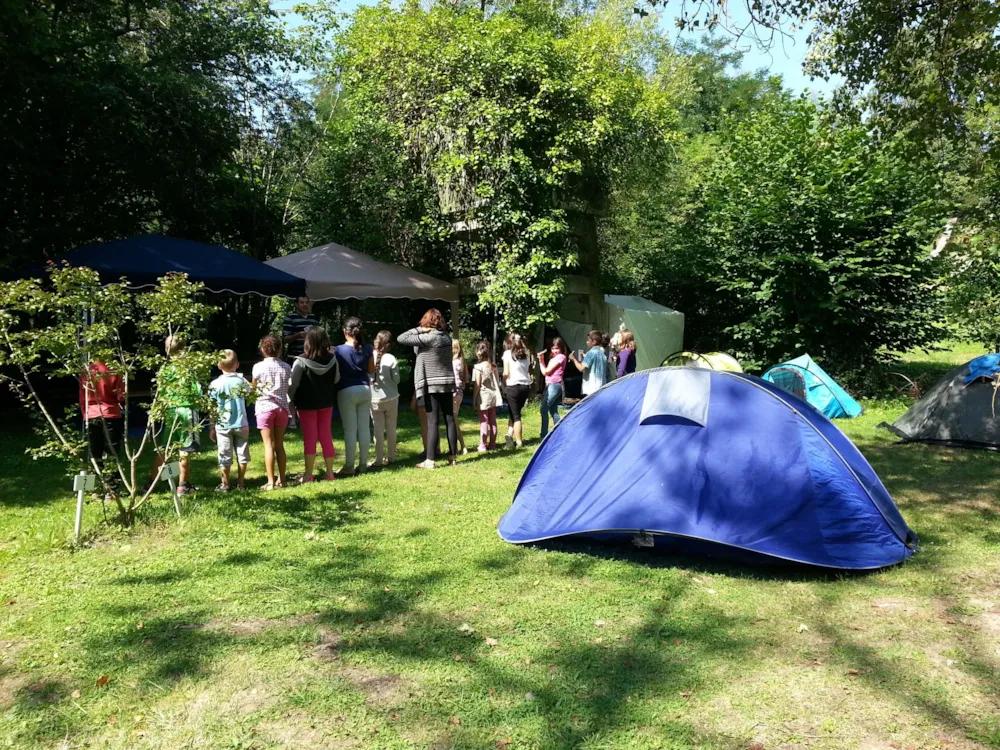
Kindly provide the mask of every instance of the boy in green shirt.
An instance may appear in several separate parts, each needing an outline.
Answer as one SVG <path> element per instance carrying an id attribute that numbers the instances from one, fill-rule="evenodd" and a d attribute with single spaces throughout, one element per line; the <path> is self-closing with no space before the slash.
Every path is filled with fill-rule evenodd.
<path id="1" fill-rule="evenodd" d="M 168 407 L 167 422 L 157 431 L 165 437 L 176 435 L 183 435 L 183 442 L 179 450 L 180 456 L 180 479 L 178 487 L 178 494 L 189 494 L 197 489 L 189 483 L 190 469 L 190 455 L 200 452 L 200 417 L 196 405 L 201 396 L 201 389 L 198 383 L 186 377 L 178 371 L 173 363 L 167 362 L 157 374 L 156 382 L 159 396 Z M 183 343 L 178 336 L 169 336 L 165 343 L 165 351 L 168 357 L 174 357 L 182 351 Z M 164 461 L 164 454 L 159 450 L 155 457 L 149 480 L 155 481 L 160 467 Z"/>

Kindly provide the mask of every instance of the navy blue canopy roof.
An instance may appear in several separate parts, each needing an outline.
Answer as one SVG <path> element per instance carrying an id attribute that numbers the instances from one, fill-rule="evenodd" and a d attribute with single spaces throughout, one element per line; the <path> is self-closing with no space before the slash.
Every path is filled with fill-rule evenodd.
<path id="1" fill-rule="evenodd" d="M 153 234 L 108 242 L 85 245 L 70 252 L 63 260 L 74 266 L 84 266 L 96 270 L 104 283 L 114 283 L 125 277 L 132 288 L 140 288 L 155 285 L 158 279 L 168 273 L 186 273 L 192 281 L 202 282 L 211 292 L 255 293 L 265 296 L 283 296 L 294 297 L 305 294 L 305 281 L 225 247 L 188 240 Z"/>

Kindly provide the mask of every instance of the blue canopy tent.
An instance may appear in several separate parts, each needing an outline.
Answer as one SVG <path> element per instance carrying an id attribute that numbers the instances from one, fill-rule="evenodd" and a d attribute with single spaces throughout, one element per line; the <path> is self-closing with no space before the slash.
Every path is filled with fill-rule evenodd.
<path id="1" fill-rule="evenodd" d="M 806 401 L 829 418 L 856 418 L 864 412 L 862 406 L 853 398 L 807 354 L 769 369 L 762 378 L 772 383 Z"/>
<path id="2" fill-rule="evenodd" d="M 511 507 L 498 524 L 499 536 L 511 543 L 529 543 L 569 536 L 631 540 L 641 546 L 664 545 L 758 560 L 779 560 L 837 569 L 875 569 L 901 562 L 914 553 L 917 541 L 872 468 L 852 443 L 824 416 L 781 389 L 750 375 L 694 368 L 660 368 L 617 379 L 577 405 L 545 439 L 526 468 Z"/>
<path id="3" fill-rule="evenodd" d="M 103 283 L 114 283 L 125 277 L 131 288 L 153 287 L 159 278 L 169 273 L 187 273 L 191 280 L 201 282 L 210 292 L 294 297 L 305 294 L 305 281 L 225 247 L 188 240 L 153 234 L 108 242 L 85 245 L 70 252 L 62 259 L 71 265 L 91 268 L 98 272 Z M 42 269 L 33 269 L 20 275 L 38 275 Z"/>

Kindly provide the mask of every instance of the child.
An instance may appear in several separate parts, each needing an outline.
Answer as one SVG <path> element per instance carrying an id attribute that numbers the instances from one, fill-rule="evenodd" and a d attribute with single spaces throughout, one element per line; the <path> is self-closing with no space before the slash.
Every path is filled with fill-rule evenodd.
<path id="1" fill-rule="evenodd" d="M 460 452 L 464 455 L 468 453 L 459 420 L 460 409 L 464 396 L 464 392 L 468 379 L 468 370 L 460 341 L 456 338 L 452 342 L 452 366 L 455 378 L 455 385 L 456 389 L 453 399 L 453 413 L 456 427 L 458 443 L 460 447 Z"/>
<path id="2" fill-rule="evenodd" d="M 256 423 L 260 430 L 263 443 L 267 483 L 261 488 L 266 492 L 286 485 L 287 457 L 283 441 L 290 421 L 290 408 L 288 394 L 291 378 L 291 367 L 280 359 L 282 348 L 280 339 L 274 335 L 265 337 L 261 342 L 260 349 L 264 359 L 253 366 L 252 373 L 252 387 L 259 394 L 255 406 Z M 277 477 L 275 470 L 277 463 Z"/>
<path id="3" fill-rule="evenodd" d="M 388 351 L 392 341 L 391 333 L 385 329 L 377 334 L 374 344 L 375 371 L 372 380 L 371 392 L 372 396 L 371 413 L 375 428 L 375 459 L 369 466 L 378 467 L 393 463 L 395 459 L 397 438 L 396 433 L 398 414 L 399 393 L 398 386 L 400 377 L 397 359 Z"/>
<path id="4" fill-rule="evenodd" d="M 530 351 L 520 334 L 511 331 L 505 339 L 505 350 L 502 356 L 503 364 L 503 379 L 506 386 L 506 395 L 509 412 L 509 421 L 506 442 L 506 448 L 523 447 L 522 411 L 530 393 L 532 359 Z"/>
<path id="5" fill-rule="evenodd" d="M 544 438 L 548 432 L 548 421 L 550 414 L 554 425 L 559 423 L 558 406 L 562 403 L 564 374 L 567 360 L 566 355 L 569 350 L 563 339 L 559 337 L 554 337 L 547 362 L 545 360 L 545 352 L 539 352 L 538 359 L 545 379 L 546 387 L 542 394 L 541 413 L 541 428 L 540 437 Z"/>
<path id="6" fill-rule="evenodd" d="M 602 346 L 603 333 L 595 330 L 589 333 L 587 337 L 588 350 L 582 362 L 578 361 L 574 354 L 570 353 L 570 360 L 583 375 L 582 395 L 586 397 L 594 393 L 608 381 L 608 367 L 606 354 Z"/>
<path id="7" fill-rule="evenodd" d="M 235 452 L 238 465 L 237 489 L 245 490 L 245 475 L 250 458 L 249 449 L 249 428 L 244 397 L 249 389 L 249 384 L 237 371 L 240 364 L 234 350 L 226 349 L 218 366 L 222 372 L 221 376 L 212 381 L 209 392 L 216 402 L 218 410 L 217 418 L 210 431 L 210 439 L 217 443 L 219 464 L 223 482 L 216 488 L 216 492 L 229 492 L 231 488 L 230 474 Z"/>
<path id="8" fill-rule="evenodd" d="M 296 358 L 292 369 L 289 396 L 297 411 L 303 435 L 305 471 L 300 481 L 305 484 L 314 480 L 313 472 L 315 462 L 317 441 L 321 444 L 326 470 L 326 480 L 334 480 L 333 466 L 335 451 L 332 436 L 332 412 L 337 400 L 336 385 L 340 379 L 339 369 L 336 358 L 331 352 L 331 343 L 326 331 L 318 327 L 311 327 L 306 332 L 303 355 Z"/>
<path id="9" fill-rule="evenodd" d="M 182 431 L 184 440 L 179 450 L 180 473 L 177 494 L 184 495 L 198 490 L 190 482 L 190 456 L 200 452 L 200 416 L 196 407 L 202 393 L 199 384 L 185 377 L 178 369 L 174 362 L 170 361 L 161 368 L 156 377 L 157 394 L 168 407 L 166 424 L 160 427 L 168 441 Z M 175 360 L 182 356 L 184 345 L 179 336 L 171 335 L 166 338 L 164 348 L 168 359 Z M 164 460 L 164 453 L 158 449 L 150 475 L 151 484 L 157 479 Z"/>
<path id="10" fill-rule="evenodd" d="M 118 484 L 117 466 L 111 469 L 109 474 L 105 476 L 105 456 L 116 456 L 118 447 L 123 440 L 123 428 L 122 405 L 125 397 L 123 379 L 113 372 L 101 361 L 90 363 L 89 374 L 83 374 L 80 378 L 79 403 L 86 430 L 90 454 L 100 471 L 107 489 L 111 490 Z"/>
<path id="11" fill-rule="evenodd" d="M 618 334 L 618 346 L 617 377 L 621 378 L 628 374 L 634 373 L 636 369 L 636 356 L 637 346 L 632 332 L 628 329 L 622 329 Z"/>
<path id="12" fill-rule="evenodd" d="M 340 378 L 337 389 L 338 407 L 344 430 L 345 446 L 345 464 L 337 476 L 350 476 L 367 471 L 371 439 L 370 429 L 372 396 L 371 389 L 371 377 L 375 371 L 372 346 L 363 342 L 364 333 L 361 319 L 353 315 L 345 321 L 342 330 L 346 343 L 336 347 L 334 351 Z M 356 455 L 361 457 L 356 466 Z"/>
<path id="13" fill-rule="evenodd" d="M 473 370 L 474 389 L 473 401 L 478 411 L 480 427 L 480 442 L 478 452 L 484 452 L 495 448 L 498 431 L 496 416 L 497 407 L 502 403 L 502 396 L 497 369 L 492 360 L 492 352 L 489 343 L 484 340 L 477 345 L 476 352 L 477 363 Z"/>

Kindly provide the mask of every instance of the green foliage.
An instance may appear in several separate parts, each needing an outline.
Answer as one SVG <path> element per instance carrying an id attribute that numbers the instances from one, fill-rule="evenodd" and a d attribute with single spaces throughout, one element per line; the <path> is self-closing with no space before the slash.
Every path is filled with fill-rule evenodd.
<path id="1" fill-rule="evenodd" d="M 752 368 L 760 368 L 806 350 L 838 372 L 858 374 L 894 353 L 928 345 L 942 336 L 938 265 L 929 258 L 930 245 L 943 226 L 940 178 L 934 164 L 915 158 L 902 138 L 875 141 L 858 119 L 836 119 L 807 99 L 778 99 L 720 133 L 720 151 L 708 167 L 693 222 L 686 226 L 676 265 L 686 299 L 680 309 L 699 313 L 689 317 L 695 336 L 710 337 L 742 358 Z"/>
<path id="2" fill-rule="evenodd" d="M 62 417 L 44 400 L 34 385 L 37 378 L 80 377 L 95 362 L 102 362 L 123 379 L 126 402 L 136 379 L 146 374 L 170 372 L 174 384 L 185 384 L 183 402 L 213 420 L 216 403 L 196 386 L 206 381 L 220 354 L 198 339 L 197 332 L 215 308 L 198 301 L 202 288 L 182 274 L 166 275 L 153 290 L 134 296 L 124 282 L 103 286 L 94 270 L 52 264 L 48 269 L 47 284 L 36 278 L 0 283 L 0 324 L 4 330 L 0 355 L 0 366 L 9 374 L 2 379 L 38 418 L 44 442 L 32 451 L 36 457 L 55 456 L 64 460 L 71 474 L 83 469 L 95 472 L 107 493 L 115 495 L 122 523 L 131 523 L 136 510 L 149 498 L 149 491 L 143 491 L 137 467 L 143 455 L 154 447 L 172 461 L 185 438 L 184 429 L 200 429 L 201 424 L 186 424 L 175 409 L 178 391 L 160 382 L 147 408 L 149 421 L 138 447 L 125 440 L 118 454 L 103 469 L 89 455 L 77 429 L 78 411 L 71 407 Z M 185 343 L 183 351 L 168 360 L 162 345 L 167 336 L 180 337 Z M 159 438 L 153 433 L 156 422 L 164 426 Z"/>
<path id="3" fill-rule="evenodd" d="M 953 274 L 951 281 L 949 299 L 953 316 L 960 324 L 965 336 L 988 347 L 995 352 L 1000 346 L 1000 240 L 995 233 L 974 236 L 969 242 L 958 243 L 952 248 L 949 257 L 951 261 Z"/>
<path id="4" fill-rule="evenodd" d="M 0 4 L 0 54 L 6 71 L 0 86 L 0 263 L 13 268 L 88 242 L 159 230 L 193 238 L 217 239 L 253 249 L 269 242 L 273 254 L 285 201 L 266 200 L 267 191 L 254 190 L 254 181 L 277 183 L 261 170 L 247 170 L 247 160 L 234 157 L 251 142 L 265 138 L 272 150 L 276 142 L 272 128 L 259 128 L 263 114 L 293 95 L 278 85 L 298 63 L 307 61 L 265 0 L 80 0 L 73 2 L 12 0 Z"/>
<path id="5" fill-rule="evenodd" d="M 676 111 L 667 93 L 649 83 L 643 64 L 660 43 L 651 25 L 630 20 L 631 8 L 609 3 L 592 13 L 570 18 L 554 6 L 529 2 L 484 15 L 477 10 L 437 5 L 426 11 L 411 2 L 398 11 L 386 5 L 359 9 L 338 41 L 342 50 L 329 77 L 329 89 L 340 91 L 339 111 L 313 180 L 310 216 L 315 227 L 328 236 L 360 237 L 362 248 L 390 244 L 386 255 L 446 276 L 478 271 L 486 278 L 479 303 L 498 310 L 507 325 L 522 326 L 551 319 L 562 292 L 561 275 L 573 267 L 596 271 L 596 257 L 575 238 L 588 216 L 600 210 L 618 173 L 648 150 L 659 150 L 675 138 Z"/>

